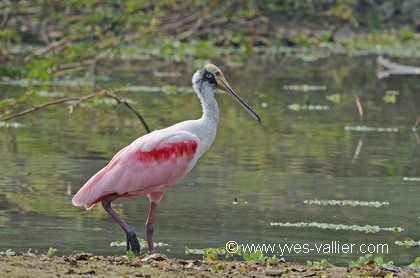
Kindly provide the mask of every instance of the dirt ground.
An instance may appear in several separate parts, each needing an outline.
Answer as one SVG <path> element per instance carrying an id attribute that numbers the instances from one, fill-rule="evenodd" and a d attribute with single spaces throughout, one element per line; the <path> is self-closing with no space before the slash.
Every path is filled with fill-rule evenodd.
<path id="1" fill-rule="evenodd" d="M 420 272 L 415 272 L 398 268 L 392 269 L 377 268 L 369 264 L 359 268 L 350 269 L 343 267 L 330 266 L 324 269 L 320 266 L 309 266 L 297 263 L 285 262 L 257 263 L 238 261 L 227 261 L 205 262 L 198 260 L 171 259 L 162 254 L 154 254 L 150 256 L 130 259 L 124 256 L 117 257 L 113 256 L 105 257 L 83 253 L 79 253 L 68 256 L 55 256 L 50 258 L 45 255 L 35 255 L 29 253 L 11 257 L 4 256 L 0 258 L 0 277 L 185 277 L 189 276 L 194 277 L 309 277 L 414 277 L 420 277 Z"/>

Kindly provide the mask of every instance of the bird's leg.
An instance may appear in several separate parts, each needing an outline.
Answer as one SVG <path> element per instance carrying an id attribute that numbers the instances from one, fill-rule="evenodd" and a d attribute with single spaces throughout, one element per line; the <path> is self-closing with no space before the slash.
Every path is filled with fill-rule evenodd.
<path id="1" fill-rule="evenodd" d="M 157 206 L 157 203 L 156 203 L 152 201 L 150 203 L 150 207 L 148 217 L 146 223 L 147 238 L 148 246 L 149 253 L 152 254 L 154 251 L 153 235 L 154 227 L 153 225 L 154 213 Z"/>
<path id="2" fill-rule="evenodd" d="M 127 251 L 129 251 L 131 246 L 131 248 L 132 252 L 137 254 L 140 253 L 140 245 L 136 235 L 133 229 L 115 212 L 111 206 L 112 201 L 122 196 L 118 194 L 114 194 L 109 196 L 102 200 L 102 204 L 104 208 L 109 214 L 121 227 L 125 232 L 126 233 L 127 243 Z"/>

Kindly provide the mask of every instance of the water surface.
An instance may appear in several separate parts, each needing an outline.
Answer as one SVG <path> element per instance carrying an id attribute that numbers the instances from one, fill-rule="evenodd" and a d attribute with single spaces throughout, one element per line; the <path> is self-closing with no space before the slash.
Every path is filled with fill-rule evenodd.
<path id="1" fill-rule="evenodd" d="M 185 248 L 223 247 L 226 242 L 280 244 L 288 243 L 311 244 L 338 241 L 351 244 L 389 244 L 389 254 L 375 254 L 400 264 L 412 263 L 418 254 L 418 247 L 408 249 L 394 245 L 394 241 L 409 238 L 420 240 L 419 180 L 407 181 L 403 177 L 420 177 L 420 143 L 412 129 L 420 110 L 420 78 L 413 76 L 399 76 L 377 80 L 375 57 L 351 58 L 336 57 L 314 62 L 286 59 L 274 63 L 258 58 L 229 67 L 219 62 L 230 84 L 260 115 L 263 124 L 258 125 L 225 94 L 216 94 L 221 114 L 216 141 L 186 178 L 168 190 L 157 210 L 155 220 L 155 240 L 171 245 L 156 249 L 174 257 L 183 257 Z M 127 108 L 92 104 L 88 107 L 78 108 L 69 116 L 65 105 L 53 107 L 13 120 L 25 126 L 17 128 L 0 127 L 0 251 L 10 248 L 20 253 L 29 249 L 45 252 L 51 245 L 63 253 L 82 251 L 105 255 L 124 253 L 124 248 L 109 247 L 109 242 L 124 239 L 124 233 L 99 205 L 88 211 L 71 206 L 72 195 L 120 149 L 145 133 L 137 118 Z M 187 92 L 172 92 L 127 92 L 121 94 L 136 102 L 135 106 L 143 115 L 152 129 L 160 129 L 183 120 L 201 117 L 201 109 L 195 94 Z M 149 69 L 142 64 L 120 62 L 99 73 L 103 86 L 162 86 L 189 87 L 193 69 L 188 66 L 170 66 L 154 61 Z M 363 233 L 355 231 L 270 226 L 271 222 L 310 222 L 404 228 L 402 232 Z M 142 198 L 114 202 L 114 206 L 143 238 L 149 200 Z M 93 92 L 91 87 L 24 87 L 1 85 L 2 98 L 18 96 L 27 90 L 43 90 L 71 95 Z M 384 207 L 319 206 L 303 204 L 312 199 L 375 201 L 391 203 Z M 340 265 L 363 254 L 310 254 L 284 254 L 285 259 L 299 261 L 327 259 Z M 325 86 L 316 91 L 292 90 L 287 85 L 306 85 Z M 386 91 L 399 91 L 395 103 L 385 102 Z M 180 72 L 179 78 L 153 74 L 154 70 Z M 314 105 L 323 109 L 292 111 L 290 107 Z M 363 106 L 363 120 L 359 115 L 355 95 Z M 369 127 L 371 131 L 353 131 L 358 127 Z M 336 102 L 329 100 L 333 94 Z"/>

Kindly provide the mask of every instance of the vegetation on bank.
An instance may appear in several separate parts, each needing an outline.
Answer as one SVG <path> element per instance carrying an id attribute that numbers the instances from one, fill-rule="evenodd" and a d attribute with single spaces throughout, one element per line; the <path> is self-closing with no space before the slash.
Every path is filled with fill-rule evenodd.
<path id="1" fill-rule="evenodd" d="M 52 0 L 40 1 L 8 0 L 0 4 L 0 76 L 11 78 L 26 77 L 46 80 L 55 77 L 76 77 L 82 75 L 94 76 L 103 61 L 117 59 L 146 60 L 153 56 L 172 61 L 188 61 L 201 64 L 202 60 L 222 56 L 245 57 L 253 53 L 265 53 L 269 59 L 290 55 L 312 60 L 334 53 L 342 53 L 350 55 L 361 55 L 369 53 L 416 57 L 420 56 L 417 42 L 420 37 L 416 20 L 416 5 L 400 1 L 371 1 L 367 4 L 360 0 L 309 1 L 305 0 L 261 1 L 185 1 L 167 0 L 163 1 L 111 0 L 82 1 L 78 0 L 61 2 Z"/>

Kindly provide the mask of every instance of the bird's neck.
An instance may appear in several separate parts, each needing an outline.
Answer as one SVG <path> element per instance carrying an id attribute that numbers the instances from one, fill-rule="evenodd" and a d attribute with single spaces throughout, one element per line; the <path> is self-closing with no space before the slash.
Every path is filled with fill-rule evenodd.
<path id="1" fill-rule="evenodd" d="M 211 122 L 217 125 L 218 123 L 219 117 L 219 113 L 218 106 L 214 98 L 212 98 L 207 101 L 205 101 L 205 102 L 201 100 L 201 104 L 203 113 L 202 118 L 203 120 Z"/>
<path id="2" fill-rule="evenodd" d="M 201 120 L 217 126 L 219 118 L 219 111 L 217 103 L 214 97 L 214 94 L 215 88 L 207 87 L 205 88 L 201 88 L 200 93 L 197 93 L 201 103 L 203 115 L 202 114 Z"/>

